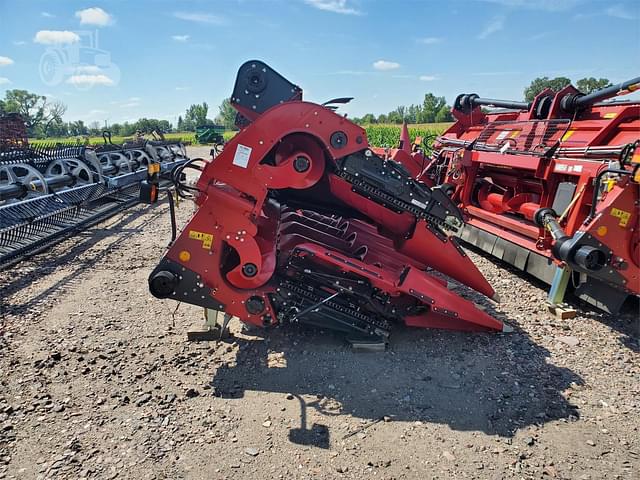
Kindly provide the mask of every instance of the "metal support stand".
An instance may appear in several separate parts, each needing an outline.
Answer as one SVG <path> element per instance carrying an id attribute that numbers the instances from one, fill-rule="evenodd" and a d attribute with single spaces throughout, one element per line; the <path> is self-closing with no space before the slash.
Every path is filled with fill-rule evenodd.
<path id="1" fill-rule="evenodd" d="M 556 268 L 550 290 L 548 294 L 547 301 L 550 313 L 561 319 L 572 318 L 576 316 L 576 310 L 563 303 L 567 287 L 572 274 L 572 270 L 566 266 L 560 267 L 560 266 Z"/>
<path id="2" fill-rule="evenodd" d="M 548 295 L 547 302 L 552 305 L 560 305 L 563 301 L 572 271 L 567 267 L 560 267 L 559 265 L 556 269 Z"/>
<path id="3" fill-rule="evenodd" d="M 218 322 L 218 316 L 223 313 L 212 309 L 204 309 L 204 315 L 205 321 L 203 327 L 200 329 L 195 329 L 187 331 L 187 337 L 188 341 L 217 341 L 222 339 L 227 329 L 229 323 L 232 317 L 230 314 L 224 313 L 223 321 L 222 326 Z"/>

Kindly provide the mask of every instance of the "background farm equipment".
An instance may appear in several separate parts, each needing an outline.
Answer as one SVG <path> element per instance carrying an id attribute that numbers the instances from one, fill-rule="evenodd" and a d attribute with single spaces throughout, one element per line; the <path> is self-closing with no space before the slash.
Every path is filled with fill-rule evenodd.
<path id="1" fill-rule="evenodd" d="M 166 178 L 172 169 L 188 160 L 183 146 L 176 142 L 142 140 L 124 145 L 115 145 L 107 141 L 105 136 L 105 145 L 95 149 L 74 145 L 50 145 L 30 146 L 24 142 L 6 142 L 0 152 L 0 267 L 6 267 L 27 255 L 35 253 L 101 220 L 138 202 L 139 184 L 146 179 L 150 168 L 158 169 L 162 177 Z"/>
<path id="2" fill-rule="evenodd" d="M 193 159 L 183 166 L 202 171 L 195 188 L 176 181 L 178 192 L 194 193 L 198 209 L 148 279 L 151 293 L 160 298 L 170 298 L 226 313 L 225 319 L 236 316 L 246 323 L 264 327 L 302 323 L 342 332 L 354 345 L 378 348 L 385 343 L 394 322 L 410 326 L 499 332 L 507 327 L 472 303 L 449 290 L 447 281 L 438 272 L 444 273 L 488 297 L 497 298 L 494 291 L 450 233 L 462 227 L 462 213 L 440 187 L 431 188 L 415 180 L 401 163 L 377 155 L 369 146 L 365 130 L 333 111 L 336 106 L 350 99 L 336 99 L 321 105 L 302 101 L 302 90 L 260 61 L 250 61 L 240 67 L 231 101 L 240 115 L 241 130 L 212 161 Z"/>
<path id="3" fill-rule="evenodd" d="M 205 144 L 221 144 L 225 141 L 223 135 L 225 131 L 225 127 L 220 125 L 204 125 L 196 127 L 195 138 L 198 143 Z"/>
<path id="4" fill-rule="evenodd" d="M 468 222 L 460 234 L 462 239 L 550 284 L 549 302 L 555 305 L 561 303 L 567 286 L 572 285 L 578 297 L 608 312 L 617 312 L 627 297 L 640 293 L 640 170 L 640 101 L 601 101 L 640 89 L 640 77 L 585 95 L 569 85 L 556 93 L 548 89 L 542 92 L 531 102 L 508 101 L 482 98 L 474 94 L 457 96 L 452 112 L 457 120 L 437 141 L 427 168 L 417 177 L 430 185 L 441 185 L 464 212 Z M 418 169 L 415 161 L 408 168 Z M 485 107 L 500 107 L 486 112 Z"/>

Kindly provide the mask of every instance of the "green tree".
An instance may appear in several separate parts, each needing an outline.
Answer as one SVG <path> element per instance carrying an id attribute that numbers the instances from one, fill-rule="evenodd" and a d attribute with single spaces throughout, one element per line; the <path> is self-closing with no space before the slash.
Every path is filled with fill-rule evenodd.
<path id="1" fill-rule="evenodd" d="M 435 122 L 437 123 L 453 121 L 453 116 L 451 113 L 451 109 L 452 108 L 447 105 L 443 105 L 440 109 L 436 114 L 435 118 Z"/>
<path id="2" fill-rule="evenodd" d="M 122 125 L 118 123 L 114 123 L 109 126 L 108 130 L 113 134 L 111 135 L 118 136 L 123 135 L 122 132 Z"/>
<path id="3" fill-rule="evenodd" d="M 45 117 L 46 97 L 31 93 L 25 90 L 14 89 L 6 92 L 4 102 L 6 113 L 16 113 L 20 114 L 25 122 L 29 135 L 33 135 L 37 127 L 41 124 Z"/>
<path id="4" fill-rule="evenodd" d="M 381 124 L 388 123 L 388 119 L 387 115 L 383 114 L 380 114 L 377 119 L 377 123 L 383 123 Z"/>
<path id="5" fill-rule="evenodd" d="M 216 124 L 224 125 L 225 129 L 232 130 L 236 129 L 235 123 L 236 115 L 236 111 L 231 104 L 229 98 L 224 99 L 219 107 L 219 113 L 215 120 Z"/>
<path id="6" fill-rule="evenodd" d="M 178 132 L 182 132 L 186 129 L 184 129 L 184 124 L 182 116 L 179 116 L 177 122 L 177 130 Z"/>
<path id="7" fill-rule="evenodd" d="M 402 123 L 403 119 L 403 118 L 397 110 L 394 110 L 387 115 L 387 122 L 390 123 L 397 124 Z"/>
<path id="8" fill-rule="evenodd" d="M 62 117 L 66 111 L 66 107 L 62 102 L 58 101 L 51 103 L 47 103 L 47 98 L 24 90 L 15 89 L 6 91 L 4 101 L 2 101 L 2 110 L 6 113 L 17 113 L 21 115 L 24 121 L 29 135 L 45 136 L 49 134 L 48 130 L 53 124 L 57 125 L 56 130 L 62 121 Z"/>
<path id="9" fill-rule="evenodd" d="M 534 79 L 529 86 L 524 89 L 524 96 L 526 101 L 531 101 L 541 92 L 547 88 L 551 88 L 555 93 L 571 83 L 571 79 L 564 77 L 558 77 L 551 79 L 547 77 L 539 77 Z"/>
<path id="10" fill-rule="evenodd" d="M 421 112 L 418 119 L 418 123 L 434 123 L 436 120 L 436 116 L 441 109 L 446 106 L 446 99 L 442 96 L 438 97 L 431 93 L 427 93 L 424 98 Z"/>
<path id="11" fill-rule="evenodd" d="M 207 120 L 208 109 L 208 105 L 205 101 L 201 104 L 192 104 L 186 111 L 183 123 L 184 129 L 186 131 L 194 131 L 197 126 L 203 125 L 209 123 L 213 123 L 209 120 Z"/>
<path id="12" fill-rule="evenodd" d="M 60 101 L 54 101 L 53 103 L 45 105 L 45 115 L 41 127 L 43 133 L 45 137 L 49 137 L 66 136 L 66 131 L 66 127 L 63 127 L 64 123 L 62 118 L 67 110 L 67 106 Z M 60 133 L 64 131 L 65 133 Z"/>
<path id="13" fill-rule="evenodd" d="M 576 86 L 579 91 L 585 94 L 588 94 L 594 91 L 607 87 L 611 85 L 611 83 L 608 79 L 604 78 L 597 79 L 593 77 L 585 78 L 580 79 L 576 82 Z"/>
<path id="14" fill-rule="evenodd" d="M 68 125 L 69 134 L 73 136 L 79 136 L 86 135 L 88 134 L 88 130 L 83 121 L 81 120 L 77 120 L 79 121 L 70 122 Z"/>
<path id="15" fill-rule="evenodd" d="M 376 118 L 372 113 L 368 113 L 364 115 L 361 120 L 362 124 L 366 125 L 369 124 L 375 124 L 376 122 Z"/>

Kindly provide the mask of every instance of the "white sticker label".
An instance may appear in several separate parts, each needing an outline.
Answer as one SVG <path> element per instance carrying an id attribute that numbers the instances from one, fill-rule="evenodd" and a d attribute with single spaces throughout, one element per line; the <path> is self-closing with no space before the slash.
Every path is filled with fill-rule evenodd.
<path id="1" fill-rule="evenodd" d="M 233 160 L 232 164 L 243 168 L 247 168 L 252 150 L 252 148 L 238 143 L 236 150 Z"/>
<path id="2" fill-rule="evenodd" d="M 568 165 L 564 164 L 556 164 L 555 169 L 556 172 L 566 172 L 568 168 Z"/>
<path id="3" fill-rule="evenodd" d="M 496 139 L 498 140 L 502 140 L 506 138 L 507 137 L 510 132 L 511 134 L 511 132 L 507 130 L 503 130 L 497 137 Z"/>
<path id="4" fill-rule="evenodd" d="M 411 203 L 423 209 L 424 209 L 428 206 L 427 205 L 415 199 L 413 199 L 412 198 Z"/>

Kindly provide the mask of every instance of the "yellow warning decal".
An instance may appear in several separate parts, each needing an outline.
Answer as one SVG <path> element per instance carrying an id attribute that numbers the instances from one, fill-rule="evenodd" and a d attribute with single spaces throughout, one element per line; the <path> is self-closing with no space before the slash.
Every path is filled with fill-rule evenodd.
<path id="1" fill-rule="evenodd" d="M 509 136 L 509 138 L 514 138 L 518 136 L 520 134 L 521 130 L 513 130 Z"/>
<path id="2" fill-rule="evenodd" d="M 213 239 L 214 238 L 212 234 L 197 231 L 193 230 L 189 230 L 189 238 L 194 240 L 198 240 L 202 241 L 202 248 L 206 249 L 210 249 L 212 245 Z"/>
<path id="3" fill-rule="evenodd" d="M 626 211 L 615 208 L 612 208 L 610 214 L 615 217 L 620 219 L 619 220 L 619 226 L 624 228 L 625 227 L 626 227 L 631 217 L 631 213 Z"/>
<path id="4" fill-rule="evenodd" d="M 568 130 L 563 136 L 561 140 L 561 141 L 565 141 L 575 133 L 575 130 Z"/>
<path id="5" fill-rule="evenodd" d="M 629 86 L 628 89 L 631 93 L 632 92 L 636 90 L 640 89 L 640 83 L 636 83 Z"/>
<path id="6" fill-rule="evenodd" d="M 603 117 L 606 119 L 611 119 L 616 117 L 617 115 L 617 113 L 615 112 L 607 112 L 609 113 L 605 113 Z"/>

